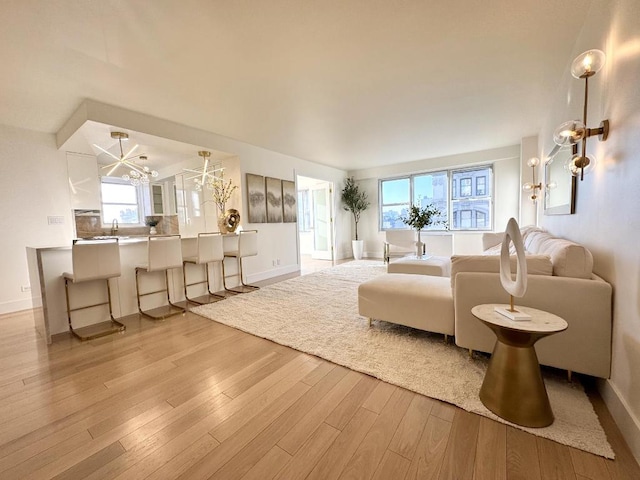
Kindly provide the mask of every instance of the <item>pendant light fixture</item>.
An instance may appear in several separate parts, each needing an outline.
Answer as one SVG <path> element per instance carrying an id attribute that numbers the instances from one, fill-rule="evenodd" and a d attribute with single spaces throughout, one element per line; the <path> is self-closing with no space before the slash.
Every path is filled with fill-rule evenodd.
<path id="1" fill-rule="evenodd" d="M 594 49 L 584 52 L 573 60 L 571 67 L 572 77 L 579 79 L 584 79 L 585 83 L 583 111 L 583 119 L 564 122 L 554 130 L 554 142 L 561 146 L 582 144 L 581 151 L 572 157 L 565 166 L 573 176 L 580 176 L 581 180 L 596 167 L 596 157 L 586 154 L 587 139 L 592 136 L 597 136 L 600 141 L 606 141 L 609 131 L 609 121 L 605 119 L 600 124 L 598 128 L 587 128 L 588 95 L 588 79 L 600 71 L 605 63 L 605 55 L 601 50 Z"/>
<path id="2" fill-rule="evenodd" d="M 111 132 L 111 137 L 118 140 L 120 151 L 119 157 L 106 150 L 98 145 L 94 144 L 94 147 L 113 158 L 116 161 L 101 168 L 109 170 L 106 176 L 110 176 L 120 167 L 128 168 L 128 172 L 122 175 L 122 179 L 129 182 L 135 186 L 142 184 L 149 184 L 150 177 L 155 178 L 158 176 L 158 172 L 149 168 L 148 166 L 143 166 L 135 162 L 134 158 L 139 158 L 142 162 L 148 158 L 143 154 L 133 155 L 134 151 L 138 148 L 137 144 L 133 147 L 125 154 L 122 145 L 122 140 L 128 140 L 129 136 L 126 132 Z"/>
<path id="3" fill-rule="evenodd" d="M 184 169 L 182 170 L 192 176 L 185 176 L 186 180 L 193 180 L 196 186 L 196 191 L 201 191 L 204 186 L 211 190 L 213 189 L 213 181 L 218 177 L 214 174 L 217 172 L 222 172 L 224 168 L 211 168 L 209 165 L 211 155 L 211 151 L 198 151 L 198 155 L 203 158 L 203 167 L 198 169 Z"/>

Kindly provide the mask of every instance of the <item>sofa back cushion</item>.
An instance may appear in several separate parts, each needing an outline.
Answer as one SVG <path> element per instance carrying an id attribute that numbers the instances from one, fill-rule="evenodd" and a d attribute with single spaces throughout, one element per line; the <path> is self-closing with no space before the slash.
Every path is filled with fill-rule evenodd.
<path id="1" fill-rule="evenodd" d="M 500 273 L 500 257 L 497 255 L 455 255 L 451 257 L 451 286 L 455 291 L 455 280 L 457 273 L 464 272 L 475 272 Z M 528 275 L 546 275 L 551 276 L 553 273 L 553 266 L 550 257 L 546 255 L 527 255 L 526 258 Z M 516 255 L 510 255 L 511 272 L 515 273 L 517 266 Z"/>
<path id="2" fill-rule="evenodd" d="M 537 229 L 524 233 L 523 240 L 526 251 L 535 255 L 548 255 L 551 259 L 553 266 L 553 274 L 557 276 L 590 279 L 592 278 L 593 263 L 593 257 L 590 251 L 583 246 L 567 240 L 553 236 L 544 230 Z"/>

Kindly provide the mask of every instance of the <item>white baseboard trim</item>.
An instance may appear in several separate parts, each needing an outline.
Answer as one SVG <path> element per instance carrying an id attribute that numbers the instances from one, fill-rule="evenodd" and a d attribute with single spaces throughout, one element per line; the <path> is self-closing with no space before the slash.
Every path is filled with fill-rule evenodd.
<path id="1" fill-rule="evenodd" d="M 17 300 L 5 302 L 0 303 L 0 314 L 12 313 L 15 312 L 32 309 L 33 307 L 31 298 L 27 299 Z"/>
<path id="2" fill-rule="evenodd" d="M 616 387 L 610 380 L 600 379 L 598 382 L 598 389 L 608 409 L 616 423 L 637 462 L 640 464 L 640 422 L 629 408 L 629 406 Z"/>
<path id="3" fill-rule="evenodd" d="M 293 265 L 288 265 L 275 268 L 274 269 L 249 275 L 247 275 L 246 283 L 253 283 L 283 275 L 294 273 L 300 271 L 300 267 L 297 263 Z"/>

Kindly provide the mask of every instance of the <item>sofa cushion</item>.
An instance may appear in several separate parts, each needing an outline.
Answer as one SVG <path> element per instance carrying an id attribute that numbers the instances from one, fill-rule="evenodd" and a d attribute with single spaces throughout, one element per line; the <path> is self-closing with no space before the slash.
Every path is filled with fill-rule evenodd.
<path id="1" fill-rule="evenodd" d="M 583 246 L 562 238 L 555 237 L 543 230 L 530 231 L 523 240 L 525 249 L 532 254 L 550 256 L 553 266 L 553 274 L 557 276 L 590 279 L 592 278 L 593 263 L 593 257 L 590 251 Z"/>
<path id="2" fill-rule="evenodd" d="M 500 273 L 500 257 L 496 255 L 455 255 L 451 257 L 451 288 L 455 289 L 455 278 L 457 273 L 464 272 L 475 272 Z M 552 264 L 551 258 L 547 255 L 527 255 L 526 259 L 528 275 L 552 275 L 554 267 Z M 511 254 L 510 261 L 511 271 L 515 273 L 517 266 L 517 257 Z"/>

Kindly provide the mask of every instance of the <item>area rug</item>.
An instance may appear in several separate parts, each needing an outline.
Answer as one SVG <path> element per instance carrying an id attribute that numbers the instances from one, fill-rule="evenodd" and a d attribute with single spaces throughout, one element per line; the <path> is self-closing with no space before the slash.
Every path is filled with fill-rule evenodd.
<path id="1" fill-rule="evenodd" d="M 477 355 L 470 359 L 467 350 L 442 342 L 444 337 L 376 320 L 369 329 L 367 318 L 358 315 L 357 290 L 359 284 L 385 272 L 382 262 L 357 261 L 277 283 L 248 294 L 238 295 L 216 303 L 191 309 L 194 313 L 252 334 L 303 351 L 418 393 L 453 404 L 465 410 L 511 425 L 485 408 L 478 396 L 488 362 L 486 357 Z M 556 421 L 550 427 L 535 429 L 513 426 L 542 437 L 608 458 L 614 458 L 614 454 L 590 402 L 579 383 L 567 383 L 565 377 L 545 372 L 545 382 Z"/>

